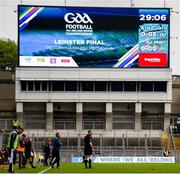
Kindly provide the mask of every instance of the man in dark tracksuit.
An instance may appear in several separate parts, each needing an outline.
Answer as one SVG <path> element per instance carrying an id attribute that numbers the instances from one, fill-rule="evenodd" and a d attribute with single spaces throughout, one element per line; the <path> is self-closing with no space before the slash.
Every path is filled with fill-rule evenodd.
<path id="1" fill-rule="evenodd" d="M 18 125 L 17 130 L 12 131 L 9 136 L 8 143 L 7 148 L 8 146 L 9 152 L 9 158 L 10 156 L 9 161 L 9 167 L 8 171 L 9 173 L 13 173 L 14 172 L 13 169 L 13 161 L 15 150 L 17 150 L 18 142 L 18 137 L 22 132 L 23 134 L 24 129 L 20 126 L 19 127 Z"/>
<path id="2" fill-rule="evenodd" d="M 43 150 L 44 152 L 44 166 L 48 166 L 48 160 L 50 156 L 51 146 L 51 142 L 49 138 L 45 145 Z"/>
<path id="3" fill-rule="evenodd" d="M 32 168 L 36 168 L 35 167 L 33 164 L 33 156 L 31 155 L 32 153 L 32 142 L 30 138 L 28 138 L 26 139 L 25 148 L 25 160 L 23 166 L 25 169 L 25 166 L 28 160 L 29 160 L 29 162 Z"/>
<path id="4" fill-rule="evenodd" d="M 60 138 L 60 135 L 58 131 L 56 134 L 56 137 L 53 142 L 52 157 L 51 163 L 51 167 L 54 168 L 55 163 L 57 163 L 57 169 L 59 167 L 60 157 L 60 148 L 62 145 Z"/>
<path id="5" fill-rule="evenodd" d="M 91 166 L 92 160 L 92 152 L 94 151 L 92 141 L 93 141 L 92 136 L 92 131 L 90 130 L 88 130 L 88 134 L 84 137 L 84 146 L 85 144 L 84 150 L 84 154 L 85 160 L 84 158 L 85 168 L 87 168 L 87 164 L 89 161 L 89 168 L 93 167 Z"/>

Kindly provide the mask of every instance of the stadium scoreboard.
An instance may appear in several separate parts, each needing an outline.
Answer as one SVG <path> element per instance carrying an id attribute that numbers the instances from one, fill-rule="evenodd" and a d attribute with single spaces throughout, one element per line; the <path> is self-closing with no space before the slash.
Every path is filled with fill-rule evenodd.
<path id="1" fill-rule="evenodd" d="M 169 68 L 169 42 L 170 28 L 169 24 L 170 18 L 170 9 L 166 8 L 109 8 L 103 7 L 99 8 L 95 7 L 70 7 L 36 6 L 26 6 L 20 5 L 18 8 L 18 38 L 19 66 L 44 67 L 68 67 L 91 68 L 151 68 L 155 67 L 162 68 Z"/>

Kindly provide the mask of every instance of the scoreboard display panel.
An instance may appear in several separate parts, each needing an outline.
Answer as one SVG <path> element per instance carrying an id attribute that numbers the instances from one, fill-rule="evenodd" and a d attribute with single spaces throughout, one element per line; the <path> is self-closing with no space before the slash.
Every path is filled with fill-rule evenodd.
<path id="1" fill-rule="evenodd" d="M 99 8 L 95 7 L 76 7 L 26 6 L 20 5 L 18 8 L 18 38 L 19 66 L 42 67 L 66 67 L 89 68 L 169 68 L 169 42 L 170 28 L 169 24 L 170 18 L 170 9 L 166 8 L 109 8 L 103 7 Z"/>

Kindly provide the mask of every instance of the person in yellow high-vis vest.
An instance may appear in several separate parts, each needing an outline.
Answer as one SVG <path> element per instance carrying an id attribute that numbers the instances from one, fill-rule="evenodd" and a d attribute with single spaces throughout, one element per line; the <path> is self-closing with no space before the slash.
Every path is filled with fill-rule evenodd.
<path id="1" fill-rule="evenodd" d="M 18 126 L 16 130 L 12 131 L 9 136 L 8 143 L 7 148 L 8 146 L 9 152 L 9 167 L 8 171 L 9 173 L 13 173 L 14 172 L 13 169 L 13 163 L 14 153 L 18 146 L 18 142 L 19 140 L 18 138 L 21 133 L 23 133 L 24 129 L 20 126 Z"/>
<path id="2" fill-rule="evenodd" d="M 17 127 L 21 125 L 20 122 L 16 119 L 12 121 L 13 129 L 17 129 Z"/>

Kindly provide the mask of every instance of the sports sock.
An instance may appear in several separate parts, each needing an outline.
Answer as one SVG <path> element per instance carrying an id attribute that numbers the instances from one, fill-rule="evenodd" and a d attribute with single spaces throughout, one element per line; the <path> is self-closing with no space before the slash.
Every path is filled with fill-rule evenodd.
<path id="1" fill-rule="evenodd" d="M 89 168 L 93 167 L 91 165 L 92 161 L 93 160 L 89 159 Z"/>
<path id="2" fill-rule="evenodd" d="M 87 167 L 87 161 L 88 163 L 87 159 L 84 160 L 85 166 L 86 169 Z"/>

